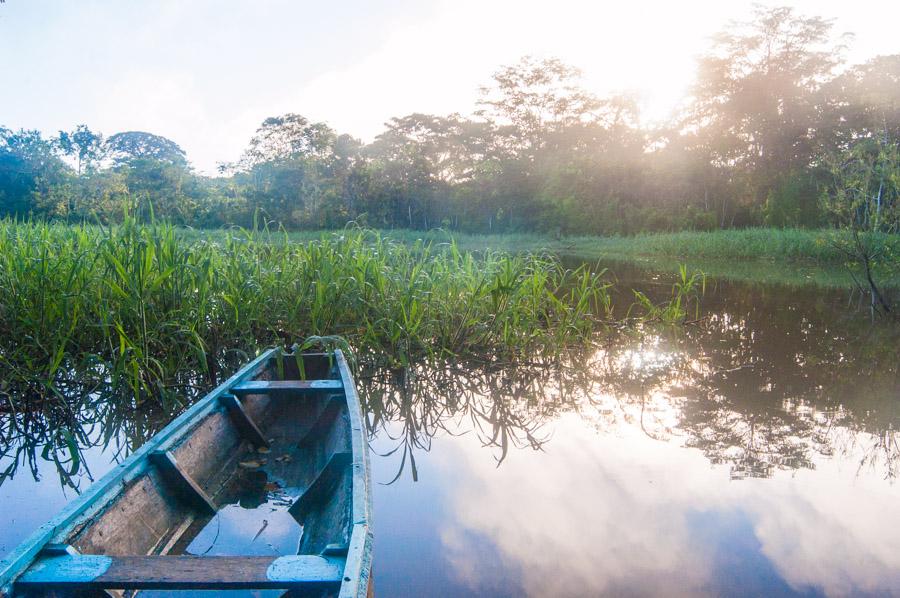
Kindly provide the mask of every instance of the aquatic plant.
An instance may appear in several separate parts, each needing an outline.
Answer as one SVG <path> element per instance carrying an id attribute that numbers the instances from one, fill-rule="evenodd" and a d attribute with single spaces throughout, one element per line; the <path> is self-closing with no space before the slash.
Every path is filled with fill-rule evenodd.
<path id="1" fill-rule="evenodd" d="M 415 360 L 462 357 L 511 362 L 528 355 L 556 351 L 570 343 L 588 338 L 608 317 L 611 302 L 601 273 L 586 268 L 566 269 L 552 256 L 462 252 L 455 243 L 394 242 L 371 230 L 350 229 L 299 244 L 280 231 L 231 230 L 196 239 L 167 224 L 129 219 L 117 227 L 71 226 L 32 222 L 0 221 L 0 373 L 0 400 L 34 402 L 70 401 L 61 383 L 71 371 L 90 371 L 130 390 L 139 401 L 153 396 L 167 406 L 179 403 L 187 390 L 208 387 L 264 346 L 315 336 L 341 335 L 350 341 L 361 358 L 392 367 L 405 367 Z"/>
<path id="2" fill-rule="evenodd" d="M 691 272 L 683 264 L 679 269 L 679 277 L 672 286 L 670 299 L 656 303 L 641 291 L 633 290 L 635 301 L 628 311 L 628 315 L 637 314 L 637 318 L 643 321 L 656 321 L 669 324 L 684 323 L 690 316 L 696 320 L 700 318 L 700 298 L 705 291 L 706 283 L 706 276 L 701 272 Z"/>

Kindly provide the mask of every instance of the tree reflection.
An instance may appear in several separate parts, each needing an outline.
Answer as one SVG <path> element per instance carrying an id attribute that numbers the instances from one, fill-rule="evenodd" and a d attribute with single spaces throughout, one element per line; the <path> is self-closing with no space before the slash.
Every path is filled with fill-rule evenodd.
<path id="1" fill-rule="evenodd" d="M 495 457 L 499 465 L 512 447 L 539 449 L 549 439 L 540 433 L 541 424 L 560 410 L 562 402 L 553 399 L 560 385 L 553 383 L 555 369 L 553 365 L 536 363 L 523 367 L 508 367 L 452 362 L 420 364 L 403 370 L 378 370 L 364 372 L 359 380 L 360 394 L 369 414 L 370 434 L 384 435 L 396 443 L 383 457 L 401 452 L 401 466 L 392 483 L 401 477 L 407 462 L 414 481 L 419 478 L 415 463 L 415 450 L 430 450 L 432 438 L 442 433 L 451 435 L 471 431 L 475 433 L 483 446 L 497 449 Z"/>
<path id="2" fill-rule="evenodd" d="M 515 366 L 448 360 L 419 363 L 402 370 L 379 369 L 362 363 L 357 373 L 360 394 L 367 410 L 370 435 L 389 440 L 384 456 L 399 456 L 400 466 L 391 483 L 406 474 L 417 481 L 416 455 L 431 448 L 432 439 L 441 435 L 473 434 L 500 465 L 513 449 L 539 450 L 552 441 L 549 424 L 565 413 L 576 413 L 601 435 L 626 425 L 656 440 L 698 450 L 712 463 L 729 468 L 731 478 L 769 477 L 780 471 L 813 469 L 824 459 L 857 459 L 853 466 L 893 481 L 900 470 L 900 441 L 897 436 L 900 406 L 900 326 L 872 325 L 865 316 L 846 310 L 846 297 L 813 289 L 792 290 L 721 284 L 705 298 L 703 325 L 680 327 L 641 326 L 597 339 L 593 346 Z M 180 385 L 165 408 L 149 403 L 142 405 L 105 385 L 102 371 L 76 375 L 55 386 L 66 389 L 65 396 L 50 395 L 24 401 L 8 401 L 5 397 L 14 392 L 41 393 L 40 389 L 0 389 L 0 484 L 23 468 L 37 477 L 39 460 L 53 463 L 63 485 L 76 489 L 91 475 L 85 468 L 84 450 L 97 446 L 117 460 L 124 458 L 206 390 L 204 379 L 186 371 L 179 380 Z M 14 411 L 14 404 L 36 405 L 30 411 Z M 235 369 L 229 362 L 221 370 Z"/>
<path id="3" fill-rule="evenodd" d="M 130 394 L 117 390 L 96 371 L 76 372 L 70 370 L 62 374 L 55 387 L 65 392 L 47 392 L 46 388 L 6 389 L 0 393 L 0 484 L 12 478 L 24 467 L 37 480 L 40 475 L 40 461 L 52 463 L 62 485 L 78 492 L 93 479 L 85 453 L 94 447 L 104 450 L 112 460 L 119 462 L 149 439 L 176 414 L 153 401 L 138 405 Z M 9 400 L 12 392 L 17 392 L 19 397 L 27 396 L 27 400 Z M 16 409 L 15 405 L 29 405 L 28 410 Z"/>
<path id="4" fill-rule="evenodd" d="M 372 434 L 398 429 L 394 451 L 402 451 L 400 477 L 407 462 L 416 480 L 415 450 L 428 450 L 433 435 L 475 432 L 484 446 L 496 448 L 495 458 L 501 463 L 510 447 L 540 448 L 550 439 L 543 427 L 563 412 L 576 412 L 602 434 L 620 425 L 635 426 L 651 438 L 700 450 L 711 463 L 728 467 L 732 479 L 771 477 L 776 471 L 813 469 L 822 458 L 859 459 L 858 466 L 895 480 L 900 460 L 897 433 L 900 387 L 900 328 L 872 324 L 858 313 L 846 311 L 842 295 L 809 288 L 787 293 L 760 286 L 722 285 L 705 308 L 707 315 L 702 325 L 681 328 L 639 327 L 605 339 L 590 352 L 579 351 L 547 362 L 504 368 L 474 364 L 421 365 L 404 373 L 376 374 L 361 388 L 372 415 Z"/>

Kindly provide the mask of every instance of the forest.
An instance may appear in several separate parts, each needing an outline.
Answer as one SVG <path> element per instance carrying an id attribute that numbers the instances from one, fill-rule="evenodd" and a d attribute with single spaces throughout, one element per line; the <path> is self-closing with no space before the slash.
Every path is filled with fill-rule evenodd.
<path id="1" fill-rule="evenodd" d="M 802 16 L 791 8 L 757 8 L 751 21 L 732 23 L 714 38 L 697 64 L 696 79 L 678 111 L 666 123 L 647 125 L 641 118 L 638 98 L 625 94 L 598 97 L 581 86 L 577 69 L 556 59 L 527 57 L 497 70 L 470 114 L 411 114 L 393 118 L 370 144 L 293 112 L 264 119 L 237 162 L 220 164 L 218 177 L 199 174 L 177 142 L 148 132 L 126 131 L 105 136 L 83 124 L 49 137 L 37 130 L 0 128 L 0 217 L 95 223 L 118 223 L 127 212 L 150 213 L 175 224 L 201 228 L 273 225 L 291 230 L 339 228 L 350 222 L 373 228 L 445 229 L 472 232 L 541 232 L 559 235 L 608 234 L 757 227 L 845 228 L 892 233 L 900 228 L 900 55 L 877 56 L 861 64 L 849 64 L 844 57 L 851 36 L 837 34 L 828 18 Z"/>

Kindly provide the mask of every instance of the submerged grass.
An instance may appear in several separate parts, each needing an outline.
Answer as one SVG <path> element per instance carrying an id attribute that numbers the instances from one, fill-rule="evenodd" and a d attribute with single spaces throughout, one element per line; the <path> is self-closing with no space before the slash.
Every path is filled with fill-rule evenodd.
<path id="1" fill-rule="evenodd" d="M 489 251 L 473 255 L 453 243 L 395 242 L 373 231 L 348 230 L 301 244 L 280 233 L 227 231 L 213 237 L 185 235 L 169 225 L 128 220 L 123 225 L 107 228 L 0 221 L 0 380 L 0 395 L 12 410 L 24 407 L 15 401 L 64 401 L 71 371 L 85 372 L 131 390 L 136 398 L 161 397 L 164 403 L 178 401 L 185 387 L 207 387 L 262 346 L 313 336 L 340 335 L 350 339 L 359 354 L 390 367 L 404 367 L 416 359 L 460 357 L 510 361 L 537 352 L 553 351 L 592 334 L 610 313 L 610 298 L 602 274 L 586 268 L 566 269 L 554 258 L 531 254 L 513 255 Z"/>

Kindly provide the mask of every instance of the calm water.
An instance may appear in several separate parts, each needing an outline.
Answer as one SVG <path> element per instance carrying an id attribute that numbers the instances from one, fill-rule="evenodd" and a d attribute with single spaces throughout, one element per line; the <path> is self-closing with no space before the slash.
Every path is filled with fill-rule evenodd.
<path id="1" fill-rule="evenodd" d="M 711 282 L 704 299 L 705 321 L 682 329 L 649 329 L 598 339 L 597 346 L 563 364 L 494 371 L 457 365 L 399 374 L 363 372 L 360 392 L 371 406 L 376 545 L 375 590 L 381 596 L 792 595 L 900 595 L 900 327 L 871 321 L 847 293 Z M 58 451 L 26 450 L 27 440 L 11 430 L 11 418 L 3 413 L 1 472 L 19 455 L 19 469 L 0 486 L 0 556 L 9 551 L 91 480 L 108 471 L 118 451 L 125 452 L 155 431 L 163 421 L 128 409 L 111 409 L 84 428 L 82 464 L 62 485 L 59 470 L 75 469 L 65 458 L 69 444 L 50 422 L 41 436 L 53 438 Z M 192 552 L 214 554 L 241 546 L 255 554 L 273 554 L 295 544 L 296 528 L 276 491 L 228 506 L 192 544 Z M 669 288 L 667 278 L 614 266 L 622 283 L 662 295 Z M 265 529 L 241 526 L 247 508 L 271 509 Z M 108 449 L 89 448 L 110 437 Z"/>

